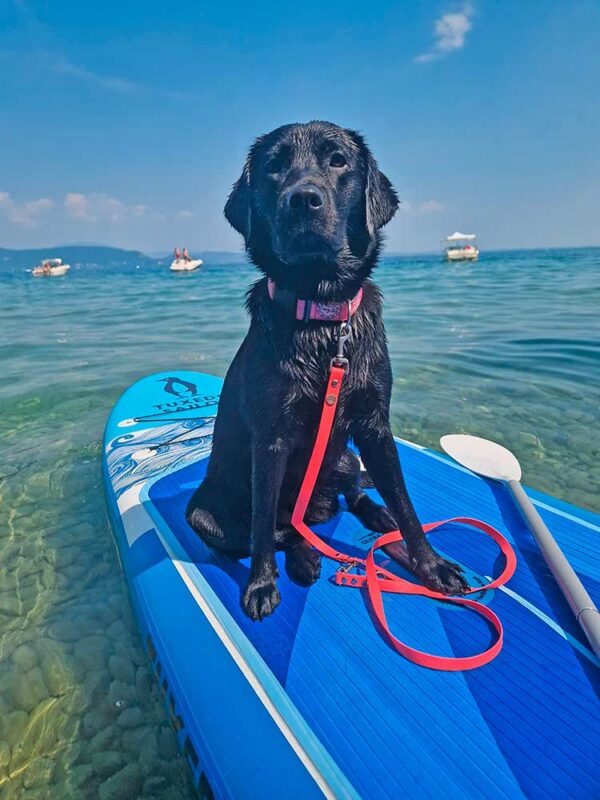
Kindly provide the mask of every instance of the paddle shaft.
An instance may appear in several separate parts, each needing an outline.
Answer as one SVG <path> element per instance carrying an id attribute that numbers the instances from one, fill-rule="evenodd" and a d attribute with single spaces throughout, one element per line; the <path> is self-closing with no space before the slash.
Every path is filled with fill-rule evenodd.
<path id="1" fill-rule="evenodd" d="M 595 654 L 600 658 L 600 613 L 575 572 L 523 489 L 518 480 L 508 480 L 508 485 L 514 499 L 539 547 L 546 562 L 586 636 Z"/>

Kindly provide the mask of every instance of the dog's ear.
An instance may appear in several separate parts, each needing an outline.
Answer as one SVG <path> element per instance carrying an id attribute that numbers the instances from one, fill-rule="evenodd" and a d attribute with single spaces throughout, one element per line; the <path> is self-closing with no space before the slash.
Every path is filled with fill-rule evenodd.
<path id="1" fill-rule="evenodd" d="M 387 176 L 380 171 L 375 160 L 367 149 L 366 209 L 366 219 L 368 232 L 372 236 L 392 219 L 398 208 L 399 202 L 397 194 Z"/>
<path id="2" fill-rule="evenodd" d="M 379 229 L 386 225 L 392 218 L 398 209 L 399 203 L 398 197 L 389 180 L 379 169 L 377 163 L 371 153 L 362 135 L 356 131 L 348 131 L 360 153 L 366 174 L 365 188 L 366 223 L 369 235 L 373 237 Z"/>
<path id="3" fill-rule="evenodd" d="M 225 217 L 235 230 L 239 232 L 247 242 L 249 238 L 251 230 L 251 200 L 250 177 L 249 158 L 245 164 L 241 175 L 234 185 L 226 203 L 224 210 Z"/>

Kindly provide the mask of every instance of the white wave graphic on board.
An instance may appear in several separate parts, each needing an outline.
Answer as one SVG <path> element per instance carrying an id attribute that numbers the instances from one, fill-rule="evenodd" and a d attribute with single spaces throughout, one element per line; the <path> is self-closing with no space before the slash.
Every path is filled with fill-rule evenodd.
<path id="1" fill-rule="evenodd" d="M 135 483 L 149 480 L 157 475 L 178 470 L 185 466 L 208 456 L 211 450 L 215 417 L 208 417 L 139 430 L 116 437 L 106 445 L 106 460 L 108 472 L 115 493 L 117 497 Z"/>

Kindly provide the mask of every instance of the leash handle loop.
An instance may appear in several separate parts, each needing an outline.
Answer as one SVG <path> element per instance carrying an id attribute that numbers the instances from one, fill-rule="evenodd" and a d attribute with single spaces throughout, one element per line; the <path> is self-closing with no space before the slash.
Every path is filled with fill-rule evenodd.
<path id="1" fill-rule="evenodd" d="M 342 565 L 337 571 L 335 580 L 338 585 L 366 588 L 377 622 L 387 641 L 397 652 L 418 665 L 438 670 L 453 671 L 472 669 L 488 663 L 496 657 L 503 646 L 503 628 L 500 620 L 490 608 L 476 601 L 463 597 L 451 597 L 403 579 L 376 563 L 374 555 L 376 550 L 389 544 L 402 541 L 402 534 L 398 530 L 385 533 L 374 542 L 365 559 L 354 557 L 334 549 L 309 528 L 304 519 L 325 454 L 334 421 L 346 368 L 348 363 L 343 357 L 343 353 L 332 360 L 322 412 L 314 445 L 291 518 L 292 525 L 301 536 L 322 555 L 337 561 Z M 488 621 L 496 634 L 496 639 L 489 648 L 475 655 L 463 657 L 449 657 L 430 654 L 408 646 L 392 633 L 387 622 L 382 596 L 383 592 L 408 595 L 419 595 L 465 607 L 477 613 Z M 452 522 L 467 525 L 483 532 L 495 541 L 504 557 L 505 565 L 500 575 L 483 586 L 470 587 L 469 593 L 497 588 L 507 582 L 513 575 L 516 567 L 516 557 L 512 546 L 500 532 L 489 524 L 471 517 L 456 517 L 423 525 L 423 531 L 427 533 Z M 356 567 L 364 568 L 365 574 L 353 574 L 349 571 Z"/>

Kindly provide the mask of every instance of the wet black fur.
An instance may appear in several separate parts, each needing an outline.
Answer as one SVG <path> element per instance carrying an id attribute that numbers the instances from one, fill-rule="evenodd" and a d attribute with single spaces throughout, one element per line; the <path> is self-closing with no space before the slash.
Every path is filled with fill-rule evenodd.
<path id="1" fill-rule="evenodd" d="M 328 301 L 350 300 L 362 285 L 364 298 L 352 321 L 352 335 L 345 348 L 349 363 L 327 452 L 307 515 L 308 523 L 324 522 L 338 511 L 338 496 L 343 493 L 350 509 L 368 528 L 383 532 L 400 527 L 406 541 L 410 566 L 428 587 L 448 593 L 461 593 L 466 587 L 460 568 L 436 555 L 426 540 L 407 493 L 389 423 L 389 407 L 392 378 L 382 314 L 380 290 L 369 280 L 381 243 L 380 230 L 395 213 L 399 201 L 388 179 L 380 172 L 361 135 L 327 123 L 284 126 L 257 140 L 225 206 L 228 221 L 243 235 L 249 255 L 259 269 L 297 297 Z M 287 573 L 298 582 L 310 586 L 320 575 L 320 557 L 291 529 L 290 518 L 314 440 L 322 405 L 338 324 L 322 322 L 298 322 L 289 308 L 269 299 L 266 277 L 253 284 L 246 297 L 251 326 L 226 376 L 215 426 L 213 450 L 206 477 L 187 505 L 187 520 L 205 543 L 237 557 L 252 554 L 250 576 L 241 604 L 250 617 L 258 620 L 271 613 L 280 601 L 274 551 L 285 549 Z M 374 503 L 361 488 L 359 461 L 347 446 L 350 437 L 355 441 L 370 476 L 388 508 Z M 316 210 L 305 201 L 314 194 L 323 201 Z M 401 547 L 391 547 L 392 556 L 406 557 Z"/>

